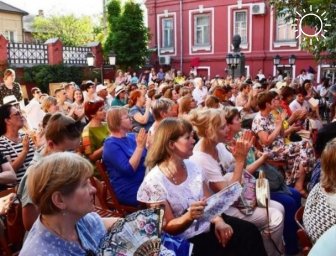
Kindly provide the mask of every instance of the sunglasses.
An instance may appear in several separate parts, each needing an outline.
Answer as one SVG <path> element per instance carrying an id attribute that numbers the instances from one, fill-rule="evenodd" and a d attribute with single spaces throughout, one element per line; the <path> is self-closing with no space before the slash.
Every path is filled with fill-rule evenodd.
<path id="1" fill-rule="evenodd" d="M 17 112 L 10 115 L 11 116 L 21 116 L 22 115 L 20 111 L 17 111 Z"/>

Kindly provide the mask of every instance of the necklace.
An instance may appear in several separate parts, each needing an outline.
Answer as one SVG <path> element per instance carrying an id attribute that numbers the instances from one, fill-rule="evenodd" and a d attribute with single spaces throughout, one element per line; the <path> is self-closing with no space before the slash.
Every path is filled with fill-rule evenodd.
<path id="1" fill-rule="evenodd" d="M 181 183 L 182 183 L 183 178 L 182 178 L 178 180 L 176 176 L 177 172 L 173 173 L 168 167 L 167 165 L 165 166 L 161 166 L 165 168 L 160 168 L 160 169 L 165 175 L 169 180 L 173 182 L 173 184 L 178 185 Z M 185 174 L 186 168 L 186 167 L 183 161 L 181 163 L 182 168 Z"/>
<path id="2" fill-rule="evenodd" d="M 44 226 L 47 228 L 55 234 L 64 240 L 69 241 L 75 242 L 79 242 L 79 238 L 77 234 L 77 232 L 73 235 L 68 237 L 64 235 L 60 234 L 62 233 L 55 230 L 57 229 L 51 226 L 53 225 L 49 224 L 49 223 L 46 219 L 42 218 L 40 219 L 44 221 L 40 221 L 44 224 Z"/>

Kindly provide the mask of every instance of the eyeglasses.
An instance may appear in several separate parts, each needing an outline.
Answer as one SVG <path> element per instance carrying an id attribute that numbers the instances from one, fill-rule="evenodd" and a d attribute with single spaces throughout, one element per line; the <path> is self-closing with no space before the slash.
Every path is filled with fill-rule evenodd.
<path id="1" fill-rule="evenodd" d="M 219 164 L 221 171 L 222 176 L 224 176 L 227 172 L 224 168 L 222 164 L 220 162 Z"/>

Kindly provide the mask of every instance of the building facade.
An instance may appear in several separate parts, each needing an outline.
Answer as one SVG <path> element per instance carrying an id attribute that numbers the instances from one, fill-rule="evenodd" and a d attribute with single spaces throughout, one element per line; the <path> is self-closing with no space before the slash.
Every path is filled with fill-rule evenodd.
<path id="1" fill-rule="evenodd" d="M 23 16 L 28 15 L 28 13 L 20 9 L 0 1 L 0 34 L 4 35 L 5 38 L 11 42 L 16 42 L 20 43 L 24 42 L 23 18 Z"/>
<path id="2" fill-rule="evenodd" d="M 193 66 L 199 75 L 213 77 L 218 74 L 224 76 L 228 69 L 226 62 L 226 55 L 233 51 L 232 40 L 233 36 L 237 34 L 241 36 L 241 51 L 245 56 L 245 70 L 247 75 L 255 76 L 260 68 L 266 76 L 275 76 L 278 68 L 294 77 L 298 76 L 301 69 L 307 69 L 310 65 L 316 72 L 315 78 L 318 83 L 322 76 L 329 75 L 335 79 L 335 67 L 327 63 L 316 63 L 312 55 L 301 49 L 301 37 L 298 31 L 285 18 L 285 12 L 278 16 L 275 9 L 263 1 L 249 0 L 238 1 L 234 0 L 147 0 L 145 4 L 147 8 L 148 24 L 151 35 L 150 48 L 155 49 L 157 62 L 182 70 L 186 75 Z M 281 58 L 279 67 L 273 64 L 273 59 L 277 54 Z M 289 59 L 290 55 L 295 55 L 296 61 L 294 65 L 289 65 Z"/>

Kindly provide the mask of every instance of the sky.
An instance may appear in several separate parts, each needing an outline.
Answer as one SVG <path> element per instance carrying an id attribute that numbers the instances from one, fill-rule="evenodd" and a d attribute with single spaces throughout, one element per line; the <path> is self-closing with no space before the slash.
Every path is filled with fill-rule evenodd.
<path id="1" fill-rule="evenodd" d="M 42 9 L 45 15 L 51 15 L 56 14 L 54 15 L 65 14 L 74 14 L 77 16 L 85 15 L 94 16 L 98 14 L 102 14 L 103 0 L 0 0 L 13 6 L 21 9 L 29 13 L 34 15 L 38 14 L 38 10 Z M 135 0 L 139 3 L 144 3 L 144 0 Z M 108 2 L 108 0 L 105 1 Z"/>

